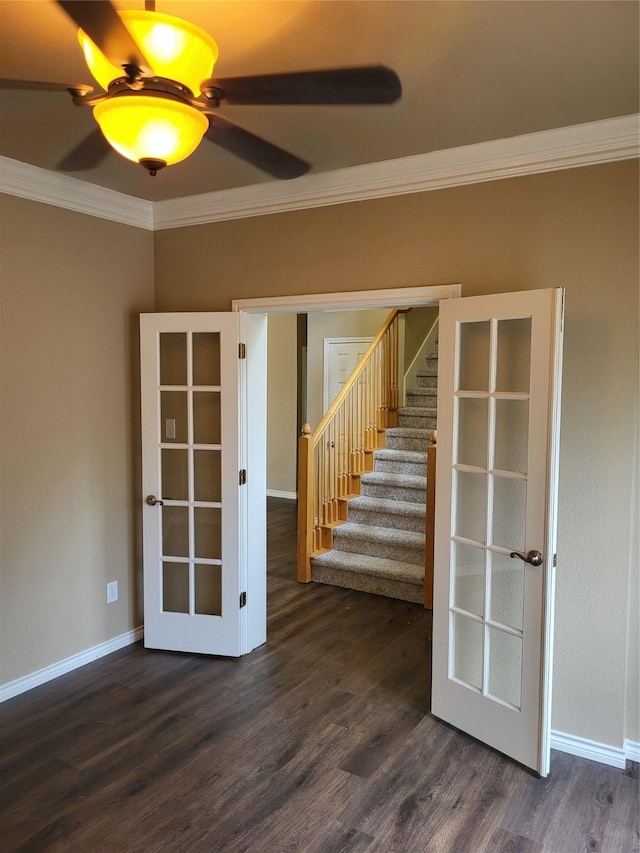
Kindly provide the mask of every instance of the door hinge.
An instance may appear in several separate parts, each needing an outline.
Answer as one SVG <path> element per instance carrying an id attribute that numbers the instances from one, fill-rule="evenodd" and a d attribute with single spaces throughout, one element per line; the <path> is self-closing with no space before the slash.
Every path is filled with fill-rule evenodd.
<path id="1" fill-rule="evenodd" d="M 241 594 L 240 592 L 240 600 L 239 607 L 242 608 L 246 606 L 247 600 L 247 594 L 246 592 L 242 592 Z"/>
<path id="2" fill-rule="evenodd" d="M 243 485 L 246 484 L 247 480 L 247 473 L 246 469 L 241 469 L 239 472 L 239 485 Z"/>
<path id="3" fill-rule="evenodd" d="M 246 344 L 244 343 L 239 343 L 238 346 L 238 355 L 239 359 L 245 359 L 246 357 Z"/>
<path id="4" fill-rule="evenodd" d="M 557 554 L 554 554 L 553 557 L 553 567 L 556 568 L 557 566 Z"/>

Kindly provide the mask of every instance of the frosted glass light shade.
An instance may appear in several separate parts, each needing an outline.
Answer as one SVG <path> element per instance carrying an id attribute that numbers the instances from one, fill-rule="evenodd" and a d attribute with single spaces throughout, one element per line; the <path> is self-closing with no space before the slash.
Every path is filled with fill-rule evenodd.
<path id="1" fill-rule="evenodd" d="M 196 109 L 177 101 L 146 95 L 129 94 L 100 102 L 94 108 L 94 116 L 109 144 L 124 157 L 135 162 L 145 159 L 160 160 L 172 165 L 188 157 L 195 151 L 208 127 L 208 120 Z"/>
<path id="2" fill-rule="evenodd" d="M 153 12 L 126 10 L 118 13 L 127 28 L 152 67 L 153 75 L 178 81 L 189 88 L 193 94 L 200 95 L 200 82 L 211 77 L 218 55 L 218 48 L 214 40 L 203 30 L 188 22 L 174 16 Z M 86 34 L 80 28 L 78 38 L 91 74 L 105 91 L 113 80 L 124 77 L 123 69 L 112 65 Z"/>

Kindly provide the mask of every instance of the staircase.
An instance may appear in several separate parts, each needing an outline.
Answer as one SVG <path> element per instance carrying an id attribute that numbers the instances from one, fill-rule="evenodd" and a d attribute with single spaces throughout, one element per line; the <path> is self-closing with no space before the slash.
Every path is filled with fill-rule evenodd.
<path id="1" fill-rule="evenodd" d="M 360 475 L 360 495 L 348 499 L 348 520 L 333 529 L 333 549 L 311 558 L 311 576 L 314 581 L 367 592 L 417 603 L 424 602 L 426 485 L 427 450 L 431 433 L 436 427 L 437 387 L 437 350 L 426 356 L 425 368 L 417 373 L 417 387 L 406 391 L 406 406 L 398 408 L 398 426 L 385 430 L 385 448 L 373 452 L 373 471 Z"/>

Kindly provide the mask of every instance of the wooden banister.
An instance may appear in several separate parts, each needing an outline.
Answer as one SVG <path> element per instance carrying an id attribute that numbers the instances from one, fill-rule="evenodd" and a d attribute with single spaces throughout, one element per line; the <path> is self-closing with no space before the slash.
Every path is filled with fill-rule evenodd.
<path id="1" fill-rule="evenodd" d="M 333 527 L 346 519 L 345 499 L 358 493 L 360 476 L 373 468 L 373 452 L 379 447 L 384 429 L 395 424 L 398 401 L 398 317 L 403 309 L 394 309 L 390 313 L 349 379 L 312 434 L 308 425 L 304 426 L 299 440 L 298 529 L 297 577 L 302 583 L 311 580 L 311 558 L 313 554 L 331 547 Z"/>

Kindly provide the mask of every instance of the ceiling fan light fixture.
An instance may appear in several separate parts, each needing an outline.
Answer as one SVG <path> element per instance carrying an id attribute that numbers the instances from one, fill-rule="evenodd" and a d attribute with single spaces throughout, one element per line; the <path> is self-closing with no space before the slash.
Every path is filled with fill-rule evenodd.
<path id="1" fill-rule="evenodd" d="M 178 101 L 162 97 L 127 93 L 98 103 L 94 108 L 94 116 L 109 144 L 124 157 L 136 163 L 143 161 L 162 161 L 167 165 L 172 165 L 186 159 L 196 150 L 209 126 L 207 118 L 195 108 Z"/>
<path id="2" fill-rule="evenodd" d="M 118 13 L 133 38 L 151 65 L 155 76 L 177 81 L 187 87 L 194 95 L 199 95 L 201 82 L 211 76 L 218 54 L 217 44 L 205 31 L 190 23 L 174 16 L 153 12 L 127 10 Z M 112 64 L 81 28 L 78 32 L 78 39 L 91 74 L 105 91 L 113 81 L 123 76 L 123 69 Z"/>

